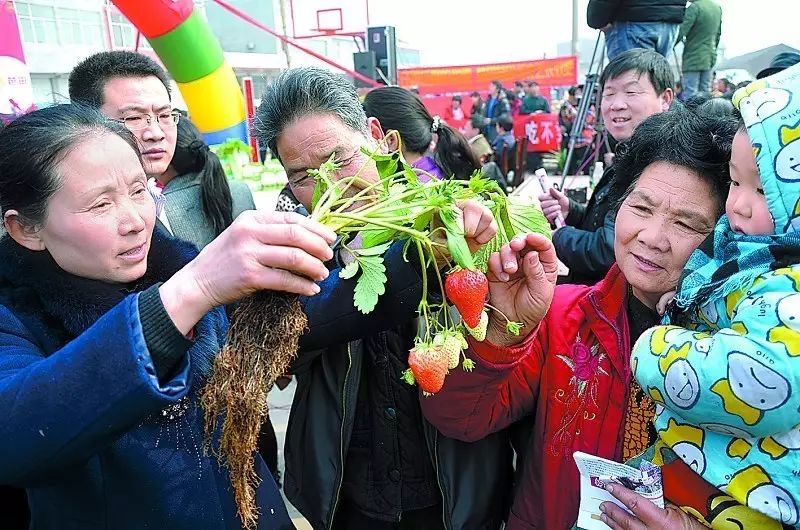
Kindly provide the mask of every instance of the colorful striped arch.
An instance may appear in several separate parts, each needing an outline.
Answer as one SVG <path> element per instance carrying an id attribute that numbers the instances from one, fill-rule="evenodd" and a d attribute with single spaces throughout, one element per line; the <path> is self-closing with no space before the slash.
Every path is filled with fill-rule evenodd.
<path id="1" fill-rule="evenodd" d="M 236 77 L 230 65 L 226 62 L 221 46 L 202 15 L 195 11 L 192 0 L 112 0 L 114 4 L 148 40 L 163 63 L 176 82 L 185 101 L 192 119 L 204 135 L 206 142 L 211 145 L 219 144 L 230 138 L 238 138 L 247 142 L 247 125 L 244 99 Z"/>

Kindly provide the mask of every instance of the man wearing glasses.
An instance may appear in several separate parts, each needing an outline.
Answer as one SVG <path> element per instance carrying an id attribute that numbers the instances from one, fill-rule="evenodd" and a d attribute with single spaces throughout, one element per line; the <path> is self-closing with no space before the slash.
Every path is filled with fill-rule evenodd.
<path id="1" fill-rule="evenodd" d="M 176 125 L 180 117 L 179 113 L 173 110 L 167 73 L 154 61 L 144 55 L 127 51 L 100 52 L 87 58 L 73 69 L 69 78 L 69 96 L 73 102 L 86 104 L 96 108 L 112 119 L 118 120 L 134 133 L 138 141 L 145 169 L 150 176 L 159 177 L 165 172 L 174 155 L 177 133 Z"/>

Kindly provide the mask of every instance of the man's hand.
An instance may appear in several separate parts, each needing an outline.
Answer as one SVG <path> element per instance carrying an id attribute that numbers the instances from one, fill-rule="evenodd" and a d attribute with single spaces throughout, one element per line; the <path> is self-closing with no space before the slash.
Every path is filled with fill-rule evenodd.
<path id="1" fill-rule="evenodd" d="M 510 346 L 520 342 L 536 327 L 546 314 L 551 304 L 558 272 L 558 262 L 555 250 L 550 240 L 539 234 L 525 234 L 515 238 L 490 257 L 487 277 L 489 281 L 490 303 L 504 314 L 509 320 L 523 323 L 523 333 L 519 336 L 510 335 L 506 330 L 506 320 L 495 311 L 490 311 L 489 327 L 487 333 L 487 340 L 498 346 Z"/>
<path id="2" fill-rule="evenodd" d="M 694 530 L 707 529 L 707 527 L 678 508 L 668 504 L 665 509 L 659 508 L 649 500 L 634 492 L 618 484 L 607 485 L 607 490 L 627 507 L 634 514 L 632 515 L 618 506 L 610 502 L 603 502 L 600 507 L 603 514 L 600 519 L 613 530 Z"/>
<path id="3" fill-rule="evenodd" d="M 456 222 L 463 230 L 465 238 L 471 252 L 475 252 L 483 245 L 492 240 L 497 233 L 498 229 L 497 223 L 488 207 L 475 200 L 466 200 L 458 203 L 459 215 Z M 451 259 L 447 246 L 447 241 L 443 231 L 439 230 L 434 233 L 433 242 L 438 244 L 436 260 L 439 268 L 443 267 L 449 263 Z M 437 218 L 435 226 L 441 226 Z"/>
<path id="4" fill-rule="evenodd" d="M 548 192 L 543 194 L 538 197 L 542 211 L 550 223 L 554 223 L 559 214 L 560 214 L 565 220 L 569 212 L 569 198 L 561 192 L 551 187 Z"/>

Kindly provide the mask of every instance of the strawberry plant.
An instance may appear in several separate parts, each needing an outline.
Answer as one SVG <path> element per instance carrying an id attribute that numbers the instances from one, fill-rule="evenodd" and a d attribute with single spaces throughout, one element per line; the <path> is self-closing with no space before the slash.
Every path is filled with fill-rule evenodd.
<path id="1" fill-rule="evenodd" d="M 537 232 L 550 236 L 548 223 L 537 206 L 513 197 L 506 197 L 494 182 L 484 178 L 477 172 L 467 181 L 431 178 L 422 183 L 417 171 L 407 164 L 399 150 L 386 154 L 364 149 L 364 153 L 376 164 L 379 179 L 368 180 L 364 175 L 369 159 L 355 175 L 339 177 L 335 155 L 311 173 L 316 180 L 311 217 L 331 228 L 342 237 L 342 250 L 353 260 L 340 271 L 340 278 L 355 278 L 354 306 L 363 313 L 372 312 L 385 292 L 386 270 L 383 261 L 385 253 L 395 241 L 405 241 L 404 257 L 418 260 L 422 281 L 422 296 L 418 306 L 419 317 L 425 320 L 424 330 L 418 338 L 409 361 L 410 368 L 402 377 L 409 383 L 417 382 L 426 393 L 435 393 L 441 387 L 427 382 L 437 381 L 441 365 L 447 370 L 456 368 L 467 345 L 461 346 L 466 331 L 479 341 L 485 338 L 488 319 L 487 310 L 496 310 L 487 303 L 488 283 L 485 274 L 489 256 L 518 233 Z M 458 204 L 467 200 L 479 200 L 491 210 L 499 226 L 497 235 L 473 255 L 464 236 Z M 441 302 L 432 303 L 428 295 L 433 288 L 447 297 Z M 519 334 L 521 325 L 506 319 L 508 333 Z M 456 307 L 462 321 L 453 318 L 448 310 L 448 301 Z M 474 364 L 464 356 L 463 369 L 470 370 Z M 416 371 L 426 375 L 424 387 Z"/>

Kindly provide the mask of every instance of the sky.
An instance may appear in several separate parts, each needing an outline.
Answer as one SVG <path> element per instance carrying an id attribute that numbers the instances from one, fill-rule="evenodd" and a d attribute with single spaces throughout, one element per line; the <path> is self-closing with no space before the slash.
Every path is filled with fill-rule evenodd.
<path id="1" fill-rule="evenodd" d="M 395 25 L 399 39 L 420 50 L 422 63 L 426 65 L 475 64 L 533 59 L 556 56 L 556 44 L 571 40 L 572 24 L 572 0 L 504 0 L 485 2 L 468 2 L 461 0 L 369 0 L 370 25 Z M 800 0 L 717 0 L 723 9 L 723 31 L 721 43 L 728 58 L 779 43 L 783 43 L 800 49 L 800 32 L 798 20 Z M 594 41 L 598 32 L 586 26 L 586 8 L 589 0 L 579 0 L 579 37 Z M 591 50 L 583 50 L 590 55 Z"/>

